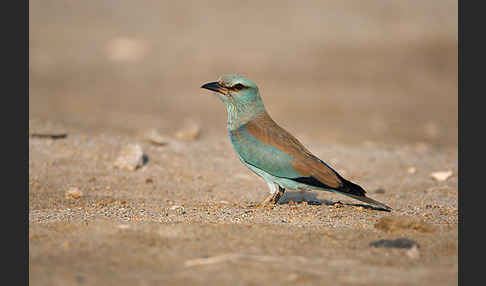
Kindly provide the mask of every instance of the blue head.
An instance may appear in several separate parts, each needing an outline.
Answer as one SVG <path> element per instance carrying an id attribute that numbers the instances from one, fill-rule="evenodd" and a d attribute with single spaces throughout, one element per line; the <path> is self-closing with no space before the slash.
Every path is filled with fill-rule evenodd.
<path id="1" fill-rule="evenodd" d="M 257 85 L 252 81 L 235 74 L 227 74 L 222 76 L 215 82 L 211 82 L 204 85 L 201 87 L 216 92 L 218 97 L 226 106 L 228 114 L 228 123 L 231 130 L 244 124 L 263 112 L 265 112 L 265 108 L 261 99 Z"/>

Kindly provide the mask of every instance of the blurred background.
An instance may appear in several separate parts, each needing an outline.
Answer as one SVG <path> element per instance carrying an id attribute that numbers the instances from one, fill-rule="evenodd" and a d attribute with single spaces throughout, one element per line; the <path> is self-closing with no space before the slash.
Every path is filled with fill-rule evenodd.
<path id="1" fill-rule="evenodd" d="M 226 137 L 226 112 L 222 103 L 200 86 L 226 73 L 238 73 L 258 83 L 268 111 L 278 123 L 302 140 L 305 146 L 310 140 L 321 140 L 331 144 L 370 145 L 423 144 L 437 148 L 457 148 L 458 116 L 458 15 L 457 1 L 447 0 L 417 1 L 378 0 L 362 1 L 153 1 L 93 0 L 37 1 L 30 1 L 29 44 L 29 117 L 57 121 L 88 134 L 113 133 L 130 135 L 151 128 L 170 133 L 188 120 L 198 121 L 203 131 L 202 136 Z"/>

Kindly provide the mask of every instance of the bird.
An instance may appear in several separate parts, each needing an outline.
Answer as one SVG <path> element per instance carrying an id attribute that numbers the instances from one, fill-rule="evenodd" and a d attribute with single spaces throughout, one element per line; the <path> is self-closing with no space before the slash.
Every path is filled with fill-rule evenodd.
<path id="1" fill-rule="evenodd" d="M 204 84 L 200 87 L 211 91 L 226 105 L 227 117 L 227 126 L 230 140 L 241 162 L 267 183 L 269 190 L 269 195 L 255 207 L 260 208 L 276 205 L 287 189 L 306 191 L 318 190 L 334 192 L 369 204 L 380 210 L 391 211 L 392 208 L 367 196 L 365 190 L 360 186 L 344 178 L 326 163 L 313 154 L 297 139 L 273 120 L 266 110 L 257 85 L 252 81 L 236 74 L 226 74 L 219 77 L 217 81 Z"/>

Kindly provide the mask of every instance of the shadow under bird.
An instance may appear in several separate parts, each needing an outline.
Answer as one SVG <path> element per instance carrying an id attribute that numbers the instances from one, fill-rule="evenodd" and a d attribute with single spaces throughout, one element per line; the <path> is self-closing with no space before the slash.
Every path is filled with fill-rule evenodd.
<path id="1" fill-rule="evenodd" d="M 201 87 L 215 92 L 220 100 L 225 104 L 228 116 L 228 127 L 230 139 L 242 163 L 268 183 L 270 194 L 257 207 L 263 207 L 270 204 L 276 204 L 287 189 L 300 190 L 323 190 L 338 193 L 375 206 L 382 209 L 390 211 L 390 207 L 382 203 L 367 197 L 363 188 L 345 179 L 327 164 L 314 155 L 307 149 L 292 135 L 274 122 L 266 111 L 257 86 L 254 82 L 234 74 L 228 74 L 220 77 L 217 81 L 205 84 Z"/>

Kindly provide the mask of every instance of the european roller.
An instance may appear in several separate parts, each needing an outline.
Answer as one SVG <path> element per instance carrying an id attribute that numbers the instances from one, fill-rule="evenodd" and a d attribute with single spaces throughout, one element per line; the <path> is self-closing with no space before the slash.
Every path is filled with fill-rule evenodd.
<path id="1" fill-rule="evenodd" d="M 270 116 L 266 110 L 256 84 L 252 81 L 234 74 L 228 74 L 220 77 L 217 81 L 204 84 L 201 88 L 207 89 L 216 92 L 217 96 L 226 106 L 228 118 L 227 125 L 231 142 L 238 155 L 241 162 L 265 181 L 268 185 L 270 193 L 257 207 L 262 207 L 276 204 L 287 189 L 300 190 L 324 190 L 344 195 L 389 211 L 390 207 L 366 196 L 366 192 L 362 187 L 347 180 L 322 160 L 315 156 L 292 135 L 277 124 Z"/>

